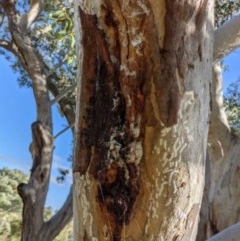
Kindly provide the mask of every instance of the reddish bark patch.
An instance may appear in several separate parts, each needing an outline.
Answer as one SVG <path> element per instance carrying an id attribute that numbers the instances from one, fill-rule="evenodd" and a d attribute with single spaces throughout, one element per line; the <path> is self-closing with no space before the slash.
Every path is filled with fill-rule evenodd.
<path id="1" fill-rule="evenodd" d="M 106 27 L 114 36 L 115 42 L 114 49 L 109 48 L 106 35 L 104 31 L 98 28 L 97 16 L 85 14 L 80 8 L 80 15 L 82 28 L 83 62 L 81 103 L 81 107 L 78 138 L 78 142 L 81 146 L 76 154 L 79 163 L 75 164 L 74 171 L 78 171 L 83 175 L 87 171 L 94 177 L 99 184 L 98 192 L 96 195 L 100 205 L 107 211 L 113 221 L 111 225 L 113 236 L 113 240 L 120 240 L 123 225 L 129 223 L 132 210 L 134 203 L 139 192 L 138 175 L 138 167 L 133 163 L 128 163 L 127 160 L 129 153 L 128 145 L 134 140 L 130 130 L 130 121 L 136 120 L 136 116 L 143 110 L 144 103 L 143 97 L 136 81 L 134 83 L 135 88 L 131 90 L 130 98 L 133 104 L 131 107 L 131 115 L 127 110 L 127 106 L 123 89 L 126 89 L 127 83 L 123 86 L 120 81 L 121 77 L 120 72 L 120 51 L 117 26 L 119 24 L 114 19 L 111 11 L 103 10 Z M 110 55 L 117 59 L 112 61 Z"/>
<path id="2" fill-rule="evenodd" d="M 138 173 L 136 166 L 133 164 L 127 164 L 127 169 L 120 167 L 116 164 L 112 164 L 109 169 L 99 174 L 99 185 L 98 198 L 101 203 L 104 204 L 107 209 L 114 217 L 114 219 L 118 225 L 122 226 L 124 224 L 128 224 L 130 219 L 132 208 L 136 198 L 139 192 L 139 186 L 137 181 Z M 130 178 L 126 181 L 126 172 L 129 173 Z"/>
<path id="3" fill-rule="evenodd" d="M 203 27 L 205 17 L 207 0 L 204 0 L 202 4 L 201 3 L 197 12 L 196 7 L 188 1 L 183 2 L 179 0 L 174 1 L 168 0 L 166 2 L 165 31 L 163 48 L 160 51 L 160 64 L 161 72 L 159 81 L 155 81 L 155 84 L 159 91 L 157 93 L 157 100 L 161 119 L 165 126 L 171 126 L 177 123 L 178 117 L 178 111 L 180 106 L 181 98 L 179 86 L 182 85 L 181 81 L 184 81 L 188 71 L 194 70 L 194 61 L 199 58 L 201 62 L 202 58 L 201 44 L 202 38 L 202 25 Z M 194 33 L 192 30 L 188 31 L 188 27 L 192 29 L 192 25 L 196 25 Z M 193 22 L 195 18 L 198 21 Z"/>

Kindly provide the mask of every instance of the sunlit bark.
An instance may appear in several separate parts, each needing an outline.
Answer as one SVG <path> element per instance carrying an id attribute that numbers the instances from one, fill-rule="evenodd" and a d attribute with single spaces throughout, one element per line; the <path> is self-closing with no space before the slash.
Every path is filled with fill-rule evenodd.
<path id="1" fill-rule="evenodd" d="M 75 240 L 195 240 L 204 184 L 204 174 L 208 127 L 209 99 L 211 76 L 213 23 L 213 1 L 156 1 L 152 0 L 134 1 L 75 1 L 76 33 L 82 38 L 77 40 L 79 65 L 77 121 L 75 131 L 74 178 L 74 212 Z"/>
<path id="2" fill-rule="evenodd" d="M 9 0 L 1 1 L 1 6 L 4 10 L 8 21 L 9 32 L 12 38 L 7 42 L 1 41 L 0 46 L 13 53 L 17 58 L 29 76 L 32 82 L 32 86 L 36 103 L 36 109 L 37 119 L 32 125 L 32 142 L 30 146 L 30 150 L 33 162 L 30 177 L 28 183 L 21 183 L 18 187 L 18 192 L 21 197 L 23 202 L 22 227 L 21 241 L 49 241 L 54 239 L 62 229 L 72 218 L 72 191 L 69 195 L 63 206 L 51 219 L 46 222 L 43 218 L 44 212 L 44 207 L 49 185 L 51 167 L 53 155 L 53 147 L 54 139 L 52 135 L 52 120 L 51 103 L 49 95 L 49 89 L 53 89 L 53 85 L 48 83 L 46 75 L 46 66 L 33 44 L 29 35 L 26 31 L 36 19 L 40 11 L 40 1 L 32 1 L 32 5 L 29 11 L 26 15 L 21 16 L 20 21 L 15 6 L 15 1 Z M 70 115 L 68 110 L 66 117 L 70 119 Z M 52 88 L 49 88 L 50 84 Z"/>
<path id="3" fill-rule="evenodd" d="M 214 63 L 216 63 L 238 47 L 240 46 L 240 14 L 233 18 L 225 24 L 217 29 L 215 32 L 214 41 L 214 54 L 213 59 Z"/>
<path id="4" fill-rule="evenodd" d="M 240 142 L 239 138 L 231 133 L 223 105 L 222 74 L 220 64 L 216 63 L 213 68 L 212 102 L 212 110 L 210 120 L 211 120 L 209 129 L 208 148 L 209 155 L 207 169 L 206 182 L 201 212 L 200 229 L 197 240 L 202 241 L 227 228 L 239 221 L 240 217 L 239 210 L 240 207 L 238 202 L 240 194 L 239 169 L 240 164 L 239 160 L 240 150 Z M 228 237 L 230 241 L 233 235 Z M 238 236 L 233 240 L 237 240 Z"/>

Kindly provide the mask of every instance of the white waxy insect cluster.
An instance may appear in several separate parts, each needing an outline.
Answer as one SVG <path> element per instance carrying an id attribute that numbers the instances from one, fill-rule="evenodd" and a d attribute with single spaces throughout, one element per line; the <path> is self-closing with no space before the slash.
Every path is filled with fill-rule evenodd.
<path id="1" fill-rule="evenodd" d="M 124 71 L 125 75 L 127 76 L 136 77 L 137 75 L 136 71 L 133 71 L 129 70 L 128 66 L 123 64 L 120 66 L 120 71 Z"/>
<path id="2" fill-rule="evenodd" d="M 146 15 L 149 15 L 150 13 L 149 7 L 146 7 L 148 6 L 144 3 L 145 2 L 141 0 L 137 0 L 137 3 L 142 10 Z"/>
<path id="3" fill-rule="evenodd" d="M 136 139 L 140 136 L 140 123 L 141 117 L 137 118 L 137 123 L 131 123 L 130 126 L 130 130 L 134 140 L 127 145 L 127 147 L 122 145 L 124 144 L 120 140 L 124 141 L 124 138 L 125 134 L 124 130 L 120 131 L 116 130 L 117 129 L 113 130 L 111 137 L 110 135 L 108 157 L 109 163 L 117 162 L 123 166 L 125 162 L 130 163 L 135 163 L 136 166 L 138 166 L 142 158 L 143 154 L 143 148 L 142 141 Z M 127 156 L 126 155 L 126 160 L 121 160 L 121 156 L 120 152 L 123 151 L 123 149 L 126 148 Z"/>
<path id="4" fill-rule="evenodd" d="M 142 158 L 143 154 L 143 146 L 142 141 L 141 141 L 137 139 L 140 135 L 141 117 L 139 114 L 135 123 L 131 123 L 130 126 L 130 130 L 132 135 L 134 139 L 128 146 L 129 148 L 129 153 L 128 157 L 127 162 L 130 162 L 135 163 L 136 166 L 138 166 Z"/>
<path id="5" fill-rule="evenodd" d="M 113 107 L 111 111 L 115 111 L 117 108 L 118 107 L 119 107 L 121 100 L 120 102 L 119 92 L 116 92 L 113 98 Z"/>
<path id="6" fill-rule="evenodd" d="M 136 49 L 136 53 L 140 56 L 142 55 L 141 49 L 142 49 L 145 38 L 143 34 L 144 33 L 140 33 L 138 34 L 134 34 L 134 38 L 131 41 L 132 46 Z"/>
<path id="7" fill-rule="evenodd" d="M 131 163 L 131 162 L 136 164 L 137 165 L 139 164 L 143 155 L 143 151 L 142 142 L 140 141 L 134 141 L 132 142 L 128 145 L 130 150 L 129 149 L 129 153 L 128 157 L 127 162 Z"/>
<path id="8" fill-rule="evenodd" d="M 124 131 L 118 131 L 115 129 L 110 137 L 109 143 L 109 147 L 108 156 L 109 163 L 113 163 L 115 161 L 119 162 L 123 160 L 120 159 L 120 156 L 121 158 L 120 151 L 123 147 L 121 142 L 118 141 L 119 138 L 123 139 L 125 134 Z"/>

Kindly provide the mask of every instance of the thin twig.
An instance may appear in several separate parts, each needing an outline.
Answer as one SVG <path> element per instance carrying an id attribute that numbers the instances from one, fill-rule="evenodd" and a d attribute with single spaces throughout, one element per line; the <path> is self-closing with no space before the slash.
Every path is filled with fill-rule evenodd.
<path id="1" fill-rule="evenodd" d="M 50 104 L 52 105 L 58 102 L 70 91 L 74 89 L 75 89 L 76 85 L 76 83 L 74 83 L 74 84 L 70 86 L 63 91 L 57 96 L 52 100 L 51 100 Z"/>
<path id="2" fill-rule="evenodd" d="M 74 123 L 70 125 L 65 128 L 55 135 L 54 137 L 55 141 L 57 137 L 58 137 L 69 129 L 73 127 L 74 125 Z"/>

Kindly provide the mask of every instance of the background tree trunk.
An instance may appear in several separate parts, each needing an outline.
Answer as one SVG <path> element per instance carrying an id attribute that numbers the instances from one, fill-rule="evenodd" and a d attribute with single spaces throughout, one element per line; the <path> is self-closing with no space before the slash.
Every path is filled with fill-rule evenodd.
<path id="1" fill-rule="evenodd" d="M 49 186 L 50 176 L 53 154 L 54 138 L 52 132 L 52 120 L 51 101 L 49 95 L 49 88 L 54 94 L 58 94 L 53 89 L 54 85 L 47 82 L 46 67 L 43 59 L 34 46 L 28 29 L 40 13 L 41 9 L 41 1 L 32 1 L 30 8 L 27 14 L 22 14 L 20 18 L 14 1 L 10 0 L 3 0 L 1 5 L 7 17 L 9 31 L 9 35 L 13 39 L 9 40 L 7 50 L 11 51 L 18 59 L 32 81 L 32 86 L 36 103 L 37 120 L 32 125 L 32 136 L 33 140 L 30 146 L 30 151 L 32 155 L 33 162 L 30 177 L 28 183 L 20 183 L 18 187 L 18 192 L 23 202 L 22 226 L 21 241 L 48 241 L 53 240 L 71 219 L 72 215 L 72 190 L 60 210 L 47 221 L 44 220 L 44 207 Z M 70 122 L 75 118 L 70 115 L 70 111 L 63 111 Z"/>
<path id="2" fill-rule="evenodd" d="M 81 73 L 78 83 L 78 99 L 74 165 L 74 204 L 75 240 L 195 240 L 204 184 L 205 152 L 207 143 L 209 100 L 211 77 L 213 22 L 213 1 L 159 1 L 112 1 L 104 0 L 97 5 L 95 1 L 76 1 L 76 30 L 81 33 L 79 60 Z"/>
<path id="3" fill-rule="evenodd" d="M 205 185 L 204 196 L 202 206 L 200 224 L 200 228 L 197 240 L 202 241 L 234 224 L 240 220 L 240 216 L 239 209 L 240 211 L 239 200 L 240 195 L 239 172 L 240 163 L 239 160 L 240 150 L 239 148 L 240 144 L 239 137 L 238 137 L 231 133 L 224 108 L 223 104 L 222 81 L 222 77 L 220 63 L 215 63 L 213 70 L 212 103 L 211 123 L 209 131 L 208 150 L 209 154 L 206 179 L 208 180 Z"/>

